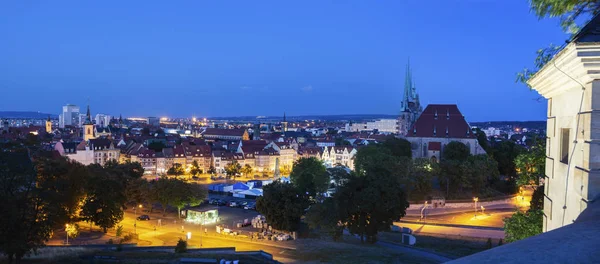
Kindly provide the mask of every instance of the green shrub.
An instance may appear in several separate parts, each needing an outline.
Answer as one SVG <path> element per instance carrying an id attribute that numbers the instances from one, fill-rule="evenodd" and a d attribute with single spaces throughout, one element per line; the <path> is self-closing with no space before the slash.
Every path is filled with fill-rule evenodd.
<path id="1" fill-rule="evenodd" d="M 175 248 L 175 253 L 185 253 L 187 250 L 187 242 L 180 238 Z"/>
<path id="2" fill-rule="evenodd" d="M 486 245 L 486 248 L 491 249 L 492 247 L 492 242 L 491 238 L 488 238 Z"/>
<path id="3" fill-rule="evenodd" d="M 114 242 L 112 238 L 110 239 L 105 243 L 110 245 L 114 244 Z"/>

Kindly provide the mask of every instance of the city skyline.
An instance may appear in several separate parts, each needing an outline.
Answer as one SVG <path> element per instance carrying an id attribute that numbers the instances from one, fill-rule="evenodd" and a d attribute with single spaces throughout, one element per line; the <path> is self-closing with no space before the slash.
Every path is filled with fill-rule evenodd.
<path id="1" fill-rule="evenodd" d="M 532 64 L 535 56 L 534 50 L 566 39 L 555 20 L 538 21 L 529 11 L 527 3 L 495 3 L 491 2 L 439 3 L 434 9 L 414 3 L 309 3 L 303 6 L 277 2 L 239 3 L 233 8 L 225 4 L 187 2 L 178 6 L 168 6 L 150 2 L 143 6 L 125 2 L 115 9 L 115 3 L 73 3 L 7 3 L 1 11 L 0 33 L 14 41 L 0 43 L 0 55 L 6 59 L 0 62 L 2 89 L 6 97 L 27 100 L 5 100 L 0 111 L 35 111 L 58 114 L 61 106 L 70 103 L 84 108 L 88 100 L 94 112 L 114 115 L 183 117 L 200 116 L 278 116 L 287 111 L 289 116 L 355 114 L 396 114 L 400 112 L 406 63 L 409 59 L 422 104 L 458 104 L 467 118 L 474 121 L 522 120 L 544 120 L 546 115 L 546 104 L 537 93 L 514 81 L 516 72 Z M 521 45 L 510 46 L 516 39 Z M 529 32 L 523 28 L 536 28 Z"/>

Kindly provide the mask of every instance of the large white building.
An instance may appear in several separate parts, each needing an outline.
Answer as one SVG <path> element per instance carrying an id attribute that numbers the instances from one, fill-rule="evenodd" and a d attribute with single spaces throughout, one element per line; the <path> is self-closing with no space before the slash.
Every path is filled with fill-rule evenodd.
<path id="1" fill-rule="evenodd" d="M 353 132 L 370 131 L 377 130 L 381 133 L 398 133 L 398 119 L 380 119 L 378 120 L 371 121 L 356 123 L 347 123 L 345 127 L 345 132 Z"/>
<path id="2" fill-rule="evenodd" d="M 107 127 L 110 123 L 112 116 L 104 114 L 96 114 L 95 119 L 95 125 L 98 127 Z"/>
<path id="3" fill-rule="evenodd" d="M 600 111 L 600 42 L 600 36 L 598 29 L 600 25 L 600 18 L 596 16 L 592 21 L 573 37 L 572 41 L 538 72 L 529 80 L 528 84 L 548 100 L 547 115 L 547 132 L 545 178 L 545 189 L 543 231 L 549 231 L 573 223 L 589 204 L 600 197 Z"/>
<path id="4" fill-rule="evenodd" d="M 74 105 L 70 104 L 66 104 L 68 105 L 63 106 L 62 112 L 59 116 L 59 126 L 60 128 L 64 128 L 66 126 L 79 126 L 80 122 L 80 110 L 79 106 Z"/>
<path id="5" fill-rule="evenodd" d="M 406 139 L 411 142 L 413 158 L 428 158 L 436 162 L 442 158 L 441 154 L 447 144 L 453 141 L 457 141 L 463 143 L 469 148 L 472 155 L 484 154 L 486 153 L 477 141 L 477 135 L 473 133 L 471 128 L 455 104 L 430 104 L 425 109 L 410 130 L 407 135 Z"/>

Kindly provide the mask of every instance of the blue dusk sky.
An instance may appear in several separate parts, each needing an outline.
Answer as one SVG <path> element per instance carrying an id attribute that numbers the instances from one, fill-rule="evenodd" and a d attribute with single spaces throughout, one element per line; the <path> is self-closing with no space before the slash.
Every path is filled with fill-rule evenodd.
<path id="1" fill-rule="evenodd" d="M 457 104 L 468 121 L 518 120 L 545 120 L 546 101 L 522 84 L 515 83 L 515 74 L 533 63 L 536 50 L 552 43 L 562 44 L 567 38 L 555 19 L 539 20 L 531 13 L 527 0 L 333 1 L 304 1 L 3 1 L 0 5 L 0 71 L 1 111 L 37 111 L 58 114 L 65 103 L 77 104 L 84 108 L 89 98 L 92 112 L 129 116 L 167 116 L 171 117 L 265 115 L 343 114 L 395 114 L 399 112 L 407 61 L 409 57 L 421 103 Z"/>

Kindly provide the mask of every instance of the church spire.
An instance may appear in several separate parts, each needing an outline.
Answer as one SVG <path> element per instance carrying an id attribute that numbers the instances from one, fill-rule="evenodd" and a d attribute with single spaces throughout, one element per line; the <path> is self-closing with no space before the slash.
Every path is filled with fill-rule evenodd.
<path id="1" fill-rule="evenodd" d="M 87 125 L 88 124 L 92 124 L 92 122 L 89 103 L 88 102 L 87 109 L 85 124 Z"/>
<path id="2" fill-rule="evenodd" d="M 401 106 L 401 111 L 404 112 L 408 112 L 410 111 L 409 106 L 409 101 L 411 96 L 412 90 L 412 74 L 410 68 L 410 60 L 409 58 L 407 65 L 405 77 L 405 83 L 403 96 L 403 100 Z"/>

